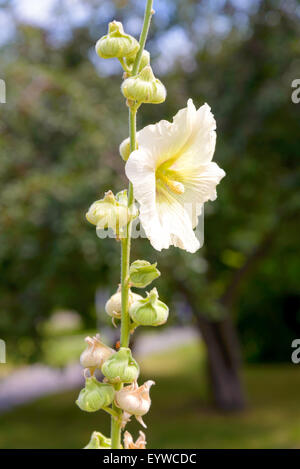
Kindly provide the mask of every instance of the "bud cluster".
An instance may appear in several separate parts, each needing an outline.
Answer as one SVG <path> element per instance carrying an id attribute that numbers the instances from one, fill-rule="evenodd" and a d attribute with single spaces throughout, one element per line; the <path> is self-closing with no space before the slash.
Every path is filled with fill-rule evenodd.
<path id="1" fill-rule="evenodd" d="M 150 63 L 150 53 L 144 49 L 139 60 L 137 57 L 140 47 L 139 42 L 132 36 L 125 33 L 121 22 L 114 21 L 109 24 L 107 35 L 100 38 L 96 44 L 96 51 L 99 56 L 104 59 L 113 58 L 119 59 L 125 71 L 124 76 L 125 80 L 122 85 L 121 89 L 129 105 L 138 106 L 143 103 L 147 103 L 158 104 L 164 102 L 166 98 L 166 90 L 161 81 L 154 76 Z M 136 64 L 136 71 L 133 66 L 138 59 L 140 64 Z"/>
<path id="2" fill-rule="evenodd" d="M 122 411 L 120 421 L 123 429 L 133 415 L 139 423 L 146 428 L 143 417 L 149 410 L 151 405 L 150 390 L 155 381 L 148 381 L 139 387 L 137 383 L 140 371 L 139 365 L 133 357 L 130 349 L 122 346 L 117 352 L 102 342 L 99 335 L 85 338 L 88 347 L 82 352 L 80 359 L 81 364 L 85 370 L 86 379 L 85 386 L 80 392 L 76 403 L 81 410 L 88 412 L 94 412 L 102 409 L 110 413 L 114 412 L 112 404 Z M 168 306 L 159 299 L 157 289 L 154 288 L 143 297 L 129 290 L 128 301 L 128 311 L 131 322 L 131 330 L 139 326 L 158 326 L 164 324 L 167 320 L 169 312 Z M 128 282 L 131 287 L 144 288 L 161 275 L 156 265 L 144 260 L 136 260 L 130 265 Z M 120 319 L 122 312 L 121 290 L 120 285 L 118 289 L 106 303 L 105 310 L 112 319 Z M 86 448 L 97 449 L 102 449 L 110 447 L 110 440 L 98 432 L 94 432 Z M 127 432 L 124 436 L 124 448 L 144 448 L 146 443 L 143 432 L 134 444 L 131 434 Z M 104 377 L 104 382 L 98 381 L 95 375 L 96 370 L 100 370 Z M 86 376 L 86 370 L 89 370 L 90 377 Z"/>
<path id="3" fill-rule="evenodd" d="M 85 387 L 81 390 L 77 399 L 76 403 L 80 409 L 86 412 L 95 412 L 101 409 L 113 414 L 113 410 L 110 406 L 114 403 L 118 408 L 122 410 L 121 419 L 122 426 L 126 425 L 132 415 L 145 427 L 146 427 L 141 417 L 149 411 L 151 403 L 149 392 L 151 387 L 155 382 L 149 381 L 138 387 L 137 380 L 140 372 L 139 365 L 133 357 L 129 348 L 122 347 L 117 352 L 101 342 L 98 334 L 95 338 L 88 337 L 85 339 L 88 345 L 81 355 L 80 360 L 82 366 L 90 371 L 91 377 L 85 377 Z M 93 432 L 90 441 L 85 449 L 103 449 L 111 447 L 111 441 L 99 432 Z M 145 436 L 142 432 L 135 444 L 131 436 L 127 431 L 127 435 L 124 439 L 125 448 L 145 448 Z M 98 381 L 94 373 L 96 369 L 100 369 L 105 378 L 103 382 Z M 129 386 L 121 387 L 125 384 Z"/>

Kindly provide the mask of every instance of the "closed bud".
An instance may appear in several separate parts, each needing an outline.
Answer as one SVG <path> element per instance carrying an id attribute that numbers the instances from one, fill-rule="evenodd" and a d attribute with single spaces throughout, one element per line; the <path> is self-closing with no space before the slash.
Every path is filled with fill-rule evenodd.
<path id="1" fill-rule="evenodd" d="M 112 385 L 105 383 L 100 383 L 95 377 L 86 378 L 85 387 L 80 392 L 76 403 L 81 410 L 88 412 L 94 412 L 110 405 L 114 399 L 115 391 Z"/>
<path id="2" fill-rule="evenodd" d="M 150 293 L 147 293 L 147 297 L 137 301 L 130 306 L 129 313 L 131 318 L 136 325 L 145 326 L 158 326 L 163 324 L 168 320 L 169 309 L 167 305 L 158 299 L 158 293 L 156 288 L 153 288 Z"/>
<path id="3" fill-rule="evenodd" d="M 121 288 L 120 285 L 116 293 L 106 302 L 105 306 L 105 310 L 108 315 L 113 318 L 120 319 L 121 317 L 122 305 L 122 301 Z M 129 306 L 139 299 L 143 299 L 141 298 L 143 297 L 129 290 L 128 298 L 128 302 Z"/>
<path id="4" fill-rule="evenodd" d="M 129 157 L 131 152 L 130 147 L 130 138 L 128 137 L 122 141 L 119 147 L 119 151 L 120 155 L 124 161 L 127 161 Z M 138 142 L 136 142 L 136 149 L 138 149 Z M 137 133 L 137 138 L 138 136 L 138 131 Z"/>
<path id="5" fill-rule="evenodd" d="M 144 69 L 150 62 L 150 54 L 148 51 L 144 50 L 141 58 L 138 70 L 138 73 Z M 133 57 L 127 57 L 125 61 L 128 67 L 131 71 L 136 58 L 136 55 L 135 57 L 131 56 Z"/>
<path id="6" fill-rule="evenodd" d="M 139 288 L 143 288 L 150 284 L 154 280 L 160 276 L 160 272 L 156 267 L 157 264 L 151 264 L 150 262 L 143 260 L 136 260 L 131 264 L 129 273 L 130 277 L 130 282 L 132 286 Z"/>
<path id="7" fill-rule="evenodd" d="M 116 392 L 115 397 L 115 401 L 116 405 L 120 408 L 127 414 L 134 415 L 139 422 L 146 428 L 146 426 L 143 421 L 141 417 L 146 414 L 149 410 L 151 405 L 150 392 L 151 386 L 156 382 L 149 380 L 139 387 L 136 382 L 128 386 L 122 388 L 121 390 Z"/>
<path id="8" fill-rule="evenodd" d="M 102 368 L 102 372 L 109 382 L 114 383 L 131 383 L 137 379 L 139 374 L 139 367 L 136 361 L 132 358 L 131 352 L 129 348 L 120 348 L 120 350 L 112 356 L 103 364 Z"/>
<path id="9" fill-rule="evenodd" d="M 101 231 L 108 228 L 112 229 L 118 237 L 123 237 L 125 233 L 124 229 L 131 220 L 136 217 L 138 213 L 135 204 L 128 210 L 127 203 L 127 191 L 126 190 L 119 192 L 116 196 L 110 191 L 106 192 L 104 198 L 93 203 L 87 212 L 86 217 L 88 221 L 96 226 L 97 234 L 100 236 Z"/>
<path id="10" fill-rule="evenodd" d="M 131 152 L 130 149 L 130 139 L 129 137 L 122 141 L 122 142 L 119 147 L 119 152 L 121 156 L 124 161 L 127 161 L 129 157 Z"/>
<path id="11" fill-rule="evenodd" d="M 138 103 L 147 103 L 158 104 L 164 102 L 166 98 L 166 90 L 164 86 L 160 80 L 156 79 L 153 73 L 150 65 L 147 65 L 139 74 L 133 77 L 127 78 L 123 83 L 121 89 L 123 94 L 128 100 L 132 101 L 136 101 Z"/>
<path id="12" fill-rule="evenodd" d="M 139 431 L 139 436 L 135 442 L 134 443 L 133 438 L 131 434 L 127 431 L 124 434 L 124 449 L 145 449 L 146 447 L 146 438 L 145 434 L 141 431 Z"/>
<path id="13" fill-rule="evenodd" d="M 115 351 L 106 345 L 101 342 L 99 334 L 94 337 L 86 337 L 85 340 L 88 344 L 86 349 L 82 353 L 80 357 L 80 362 L 83 367 L 90 370 L 91 375 L 93 375 L 96 369 L 100 369 L 103 364 Z"/>
<path id="14" fill-rule="evenodd" d="M 101 433 L 96 431 L 94 431 L 91 436 L 91 438 L 89 442 L 84 448 L 85 449 L 110 449 L 111 447 L 111 439 L 106 437 Z"/>
<path id="15" fill-rule="evenodd" d="M 99 56 L 106 59 L 111 58 L 116 58 L 121 59 L 125 57 L 135 56 L 138 51 L 140 46 L 138 41 L 133 37 L 125 33 L 121 22 L 114 21 L 109 23 L 108 34 L 99 39 L 96 45 L 96 51 Z"/>

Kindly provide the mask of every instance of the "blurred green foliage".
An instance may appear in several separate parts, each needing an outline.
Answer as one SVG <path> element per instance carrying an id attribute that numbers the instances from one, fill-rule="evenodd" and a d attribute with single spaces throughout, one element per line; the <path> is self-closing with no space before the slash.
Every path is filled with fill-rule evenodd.
<path id="1" fill-rule="evenodd" d="M 300 196 L 299 191 L 299 106 L 291 102 L 291 84 L 299 69 L 299 18 L 285 6 L 272 1 L 258 2 L 259 8 L 247 16 L 248 23 L 243 30 L 233 26 L 226 36 L 219 38 L 208 36 L 204 45 L 193 37 L 198 4 L 190 1 L 171 11 L 163 26 L 155 18 L 150 45 L 164 33 L 178 24 L 189 34 L 197 49 L 193 67 L 185 67 L 181 62 L 161 78 L 168 89 L 168 100 L 161 106 L 144 106 L 138 123 L 139 127 L 163 118 L 171 118 L 190 96 L 198 106 L 206 100 L 211 106 L 218 124 L 218 140 L 215 158 L 228 174 L 218 189 L 218 201 L 206 206 L 205 247 L 193 256 L 173 248 L 158 255 L 143 238 L 135 241 L 132 258 L 145 258 L 150 261 L 158 260 L 158 267 L 161 272 L 160 296 L 172 306 L 173 318 L 184 322 L 193 320 L 188 307 L 178 307 L 182 297 L 181 285 L 187 290 L 194 316 L 201 314 L 216 320 L 229 312 L 236 318 L 245 355 L 250 360 L 290 360 L 290 341 L 299 334 L 300 289 L 299 284 L 300 261 L 298 240 Z M 108 189 L 118 191 L 127 186 L 121 159 L 118 154 L 118 145 L 127 135 L 127 112 L 119 88 L 120 76 L 100 77 L 91 60 L 96 28 L 74 28 L 69 39 L 60 43 L 51 42 L 45 30 L 18 24 L 15 41 L 1 48 L 2 73 L 8 88 L 7 104 L 3 105 L 0 126 L 1 239 L 0 248 L 0 335 L 7 340 L 9 352 L 29 361 L 41 356 L 41 340 L 43 322 L 58 308 L 69 308 L 79 312 L 86 327 L 95 327 L 95 293 L 98 287 L 114 291 L 119 280 L 119 245 L 112 239 L 100 241 L 84 217 L 89 205 Z M 224 2 L 221 13 L 231 19 L 238 13 L 231 2 Z M 133 12 L 128 5 L 120 14 L 127 18 Z M 98 30 L 104 32 L 103 23 Z"/>

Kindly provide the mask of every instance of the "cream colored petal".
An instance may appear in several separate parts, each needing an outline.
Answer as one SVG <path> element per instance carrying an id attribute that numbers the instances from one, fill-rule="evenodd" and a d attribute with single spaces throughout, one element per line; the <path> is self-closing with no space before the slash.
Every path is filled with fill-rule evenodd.
<path id="1" fill-rule="evenodd" d="M 140 205 L 140 220 L 145 232 L 153 247 L 158 250 L 166 249 L 173 245 L 194 253 L 200 246 L 199 242 L 196 237 L 193 231 L 190 217 L 181 204 L 168 189 L 161 188 L 157 192 L 156 188 L 155 171 L 151 166 L 151 162 L 149 162 L 149 155 L 141 149 L 132 153 L 127 161 L 125 169 L 128 179 L 132 182 L 135 196 Z"/>
<path id="2" fill-rule="evenodd" d="M 125 167 L 126 175 L 133 185 L 134 195 L 140 206 L 140 220 L 147 236 L 152 243 L 152 240 L 159 239 L 159 243 L 154 245 L 155 249 L 160 250 L 169 246 L 166 235 L 162 231 L 157 213 L 156 202 L 156 189 L 155 170 L 152 166 L 148 153 L 140 149 L 131 153 Z"/>
<path id="3" fill-rule="evenodd" d="M 161 229 L 164 234 L 168 236 L 168 246 L 173 245 L 192 253 L 198 250 L 200 246 L 200 244 L 192 228 L 191 220 L 189 214 L 182 205 L 167 188 L 160 188 L 158 198 L 157 207 Z M 151 243 L 154 247 L 159 243 L 159 239 L 150 239 Z"/>
<path id="4" fill-rule="evenodd" d="M 205 104 L 199 108 L 193 121 L 193 129 L 185 145 L 181 150 L 179 155 L 172 166 L 172 169 L 180 171 L 187 167 L 191 168 L 197 166 L 207 164 L 212 160 L 215 149 L 216 141 L 216 122 L 208 104 Z"/>
<path id="5" fill-rule="evenodd" d="M 182 205 L 189 214 L 190 218 L 192 221 L 192 226 L 194 229 L 198 222 L 198 217 L 202 211 L 203 204 L 209 200 L 213 201 L 217 198 L 216 189 L 217 185 L 225 175 L 224 170 L 219 167 L 214 161 L 206 165 L 201 166 L 193 170 L 185 172 L 181 180 L 184 185 L 185 189 L 184 193 L 180 195 L 173 195 Z"/>
<path id="6" fill-rule="evenodd" d="M 194 122 L 197 113 L 192 100 L 189 100 L 186 108 L 180 110 L 175 116 L 172 123 L 165 120 L 160 121 L 156 124 L 147 126 L 138 132 L 137 138 L 139 147 L 147 151 L 151 155 L 156 167 L 169 159 L 173 158 L 184 147 L 190 136 L 194 127 Z"/>

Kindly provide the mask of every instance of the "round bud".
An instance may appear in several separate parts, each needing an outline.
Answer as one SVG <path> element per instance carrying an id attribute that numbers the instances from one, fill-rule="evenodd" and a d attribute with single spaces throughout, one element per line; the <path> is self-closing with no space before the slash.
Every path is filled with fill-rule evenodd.
<path id="1" fill-rule="evenodd" d="M 102 230 L 109 228 L 113 230 L 119 238 L 126 235 L 126 227 L 130 220 L 136 217 L 138 213 L 135 205 L 133 204 L 130 210 L 128 210 L 127 201 L 127 191 L 125 190 L 118 193 L 115 197 L 111 190 L 106 192 L 104 198 L 93 203 L 90 207 L 86 215 L 87 220 L 96 226 L 97 235 L 98 234 L 100 238 Z"/>
<path id="2" fill-rule="evenodd" d="M 129 309 L 129 313 L 131 318 L 135 324 L 142 326 L 158 326 L 163 324 L 168 320 L 169 309 L 167 305 L 158 299 L 158 293 L 155 287 L 150 293 L 147 293 L 147 297 L 132 304 Z"/>
<path id="3" fill-rule="evenodd" d="M 111 317 L 118 319 L 122 318 L 121 317 L 122 305 L 122 300 L 121 289 L 120 285 L 117 291 L 113 296 L 112 294 L 111 298 L 106 302 L 105 306 L 105 310 L 107 314 Z M 129 306 L 136 301 L 143 298 L 143 297 L 129 290 L 128 300 Z"/>
<path id="4" fill-rule="evenodd" d="M 124 161 L 127 161 L 129 157 L 131 152 L 130 149 L 130 139 L 129 137 L 122 141 L 122 142 L 119 147 L 119 152 L 121 156 Z"/>
<path id="5" fill-rule="evenodd" d="M 121 59 L 125 57 L 135 56 L 138 51 L 140 46 L 138 41 L 133 37 L 125 33 L 121 22 L 114 21 L 109 23 L 108 34 L 100 38 L 96 44 L 96 51 L 99 56 L 106 59 L 109 58 L 116 58 Z"/>
<path id="6" fill-rule="evenodd" d="M 139 374 L 139 367 L 136 361 L 132 357 L 130 349 L 121 347 L 119 351 L 112 356 L 104 363 L 101 370 L 104 376 L 112 383 L 131 383 L 137 379 Z"/>
<path id="7" fill-rule="evenodd" d="M 112 385 L 105 383 L 100 383 L 95 377 L 86 378 L 85 387 L 80 392 L 76 403 L 81 410 L 88 412 L 94 412 L 104 407 L 108 406 L 113 402 L 115 391 Z"/>
<path id="8" fill-rule="evenodd" d="M 156 79 L 154 75 L 150 66 L 148 65 L 137 75 L 133 77 L 127 78 L 123 83 L 121 89 L 123 94 L 128 100 L 132 101 L 136 101 L 138 103 L 147 103 L 158 104 L 164 102 L 166 98 L 166 90 L 164 86 L 160 80 Z"/>
<path id="9" fill-rule="evenodd" d="M 150 64 L 150 53 L 146 50 L 144 50 L 141 58 L 138 70 L 138 73 L 143 70 L 143 68 Z M 132 70 L 133 65 L 135 61 L 136 56 L 134 57 L 127 57 L 125 61 L 127 66 L 128 66 L 129 70 Z"/>

